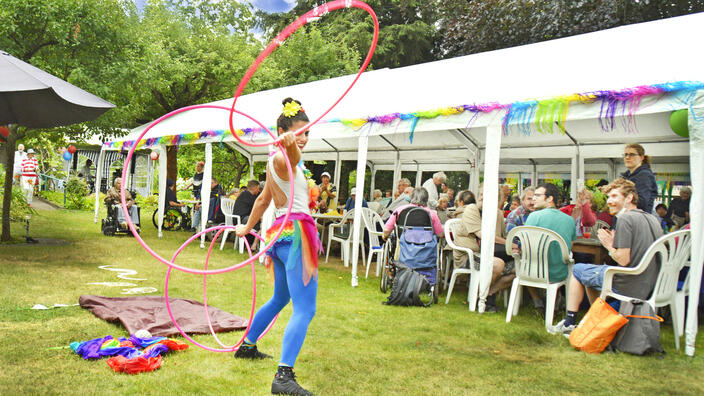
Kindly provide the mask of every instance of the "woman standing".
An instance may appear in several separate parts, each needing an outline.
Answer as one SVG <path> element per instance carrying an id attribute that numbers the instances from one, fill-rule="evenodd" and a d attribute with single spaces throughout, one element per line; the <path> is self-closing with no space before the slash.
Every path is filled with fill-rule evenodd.
<path id="1" fill-rule="evenodd" d="M 624 161 L 625 165 L 628 170 L 621 175 L 626 180 L 632 181 L 635 185 L 638 197 L 638 202 L 637 207 L 647 213 L 652 213 L 654 200 L 657 195 L 657 186 L 654 175 L 650 168 L 651 162 L 650 157 L 646 155 L 643 147 L 639 144 L 629 144 L 625 147 L 624 156 Z"/>
<path id="2" fill-rule="evenodd" d="M 271 388 L 271 394 L 313 395 L 296 382 L 293 367 L 306 335 L 308 326 L 315 314 L 316 307 L 318 255 L 321 245 L 317 235 L 315 223 L 310 214 L 308 183 L 304 174 L 308 173 L 301 161 L 301 152 L 308 140 L 308 131 L 296 136 L 293 132 L 305 126 L 309 121 L 299 101 L 287 98 L 283 101 L 284 109 L 277 121 L 277 129 L 283 146 L 293 171 L 294 195 L 290 197 L 290 183 L 286 161 L 282 153 L 278 152 L 270 157 L 267 164 L 267 180 L 264 189 L 255 202 L 247 224 L 238 226 L 236 230 L 238 237 L 246 236 L 257 223 L 272 200 L 275 205 L 277 218 L 266 233 L 267 245 L 281 227 L 289 202 L 293 201 L 292 211 L 282 233 L 267 254 L 267 266 L 274 271 L 275 286 L 272 298 L 259 309 L 254 318 L 244 342 L 235 354 L 235 358 L 262 359 L 271 357 L 256 350 L 256 341 L 273 319 L 291 300 L 293 304 L 293 313 L 284 333 L 280 363 Z"/>

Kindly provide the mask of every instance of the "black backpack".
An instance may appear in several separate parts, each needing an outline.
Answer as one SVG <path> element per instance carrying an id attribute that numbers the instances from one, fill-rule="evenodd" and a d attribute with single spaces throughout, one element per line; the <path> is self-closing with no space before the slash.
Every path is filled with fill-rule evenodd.
<path id="1" fill-rule="evenodd" d="M 429 298 L 427 302 L 421 301 L 421 296 L 431 295 L 431 286 L 424 276 L 410 268 L 400 263 L 393 263 L 396 269 L 391 292 L 385 305 L 414 306 L 422 306 L 426 307 L 430 306 L 433 298 Z"/>

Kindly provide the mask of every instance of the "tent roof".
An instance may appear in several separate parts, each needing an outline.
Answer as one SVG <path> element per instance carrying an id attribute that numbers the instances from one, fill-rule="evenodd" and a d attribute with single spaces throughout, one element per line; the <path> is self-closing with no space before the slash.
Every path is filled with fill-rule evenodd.
<path id="1" fill-rule="evenodd" d="M 491 122 L 501 122 L 508 104 L 514 104 L 511 110 L 514 116 L 502 140 L 502 158 L 565 158 L 565 150 L 549 150 L 553 148 L 580 145 L 585 157 L 619 156 L 623 142 L 636 141 L 650 144 L 645 150 L 660 150 L 655 155 L 688 156 L 687 139 L 674 135 L 669 126 L 670 111 L 687 107 L 690 98 L 683 91 L 667 93 L 653 88 L 651 84 L 704 81 L 703 55 L 691 47 L 689 38 L 704 35 L 704 12 L 685 16 L 625 26 L 587 34 L 400 68 L 366 72 L 345 98 L 325 117 L 325 121 L 313 127 L 305 156 L 313 158 L 334 158 L 335 152 L 342 152 L 342 159 L 356 159 L 359 133 L 369 134 L 369 160 L 373 162 L 393 162 L 388 151 L 401 151 L 402 161 L 468 161 L 469 154 L 485 146 L 484 127 Z M 300 99 L 313 119 L 323 113 L 352 80 L 352 75 L 244 95 L 238 100 L 237 109 L 253 116 L 269 126 L 280 111 L 282 98 L 289 96 Z M 171 117 L 150 130 L 146 138 L 159 138 L 212 130 L 216 136 L 201 138 L 197 142 L 237 142 L 227 132 L 229 111 L 197 109 Z M 616 91 L 628 89 L 631 99 L 615 102 L 614 128 L 602 129 L 609 100 L 623 93 L 613 92 L 604 99 L 581 104 L 577 97 L 566 99 L 565 94 Z M 537 130 L 536 105 L 552 102 L 569 106 L 561 120 L 560 110 L 552 110 L 557 122 L 564 121 L 565 134 L 556 127 L 547 132 Z M 487 112 L 464 111 L 456 115 L 422 116 L 414 121 L 413 113 L 446 107 L 499 103 L 505 106 L 499 110 Z M 410 115 L 407 120 L 396 119 L 387 123 L 367 122 L 370 117 L 394 114 Z M 259 160 L 268 152 L 266 147 L 237 147 Z M 120 142 L 134 140 L 147 125 L 135 129 L 127 136 L 112 144 L 112 149 L 121 148 Z M 238 115 L 235 119 L 236 128 L 256 128 L 256 124 Z M 247 134 L 246 139 L 269 140 L 265 134 Z M 229 108 L 232 98 L 213 103 Z M 643 86 L 651 89 L 645 95 L 636 94 Z M 665 54 L 677 54 L 675 62 Z M 547 116 L 547 126 L 554 125 Z"/>

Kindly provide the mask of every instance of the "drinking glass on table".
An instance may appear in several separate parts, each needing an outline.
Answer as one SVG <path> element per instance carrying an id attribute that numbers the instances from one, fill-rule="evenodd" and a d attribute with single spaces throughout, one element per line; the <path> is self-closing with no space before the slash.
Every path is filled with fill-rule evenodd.
<path id="1" fill-rule="evenodd" d="M 584 227 L 583 225 L 582 229 L 582 233 L 583 237 L 587 239 L 591 238 L 591 227 Z"/>

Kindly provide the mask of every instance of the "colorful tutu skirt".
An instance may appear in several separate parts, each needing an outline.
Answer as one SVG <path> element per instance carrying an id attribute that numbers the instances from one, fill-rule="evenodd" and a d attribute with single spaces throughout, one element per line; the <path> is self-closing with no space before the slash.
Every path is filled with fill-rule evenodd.
<path id="1" fill-rule="evenodd" d="M 306 286 L 312 277 L 317 277 L 318 265 L 318 255 L 322 250 L 322 245 L 318 236 L 316 224 L 312 217 L 308 214 L 299 212 L 293 212 L 289 217 L 280 236 L 266 253 L 267 257 L 266 261 L 266 265 L 273 277 L 273 258 L 278 259 L 285 263 L 288 271 L 290 266 L 296 265 L 300 262 L 302 266 L 303 282 Z M 265 240 L 267 245 L 272 241 L 281 227 L 285 216 L 281 216 L 276 218 L 273 224 L 266 232 Z M 276 255 L 277 247 L 288 245 L 290 245 L 289 254 L 290 257 L 301 257 L 301 260 L 291 260 L 287 257 L 279 257 Z"/>

